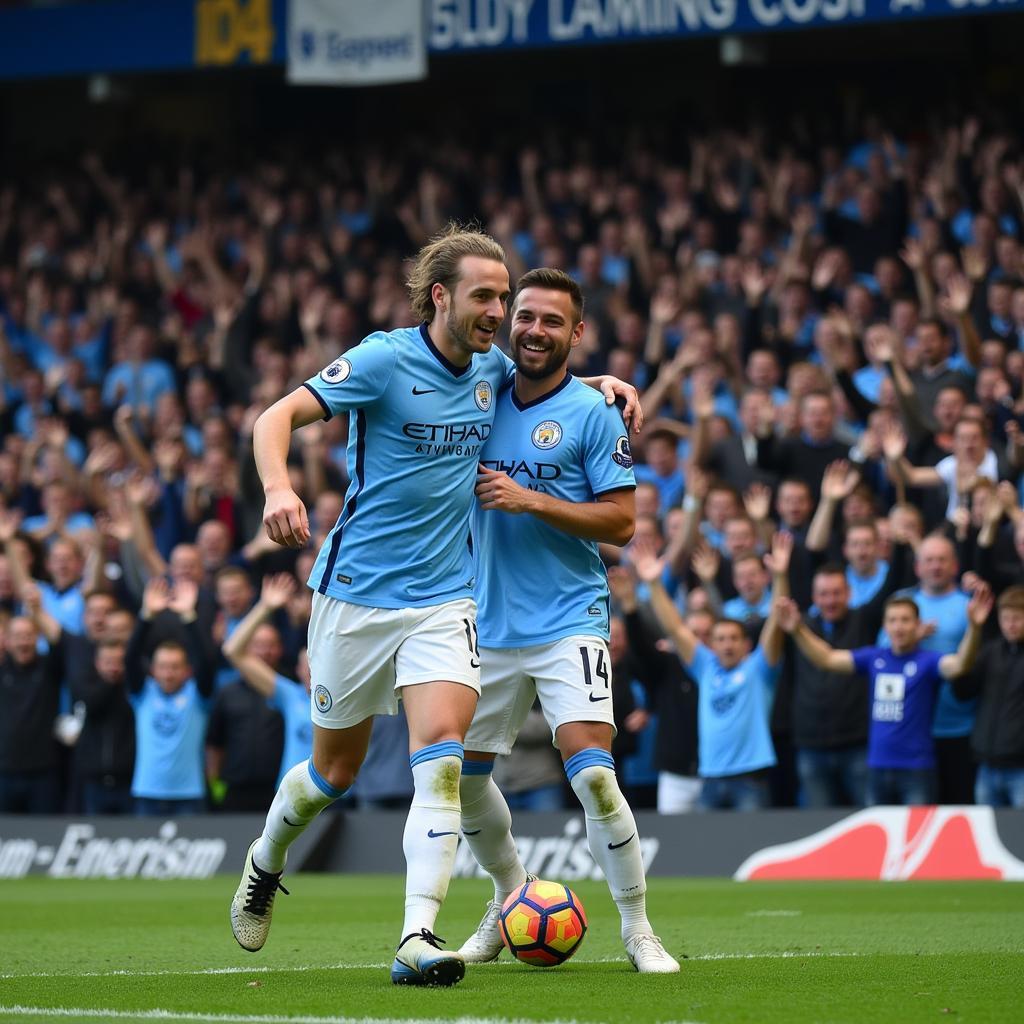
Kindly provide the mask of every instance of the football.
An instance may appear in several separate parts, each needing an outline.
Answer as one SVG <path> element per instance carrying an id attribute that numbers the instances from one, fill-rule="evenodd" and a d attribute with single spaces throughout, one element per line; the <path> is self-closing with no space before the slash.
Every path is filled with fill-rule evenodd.
<path id="1" fill-rule="evenodd" d="M 571 957 L 579 947 L 587 930 L 587 920 L 583 906 L 578 896 L 564 884 L 543 880 L 534 880 L 526 883 L 513 892 L 503 905 L 500 917 L 500 928 L 503 941 L 514 957 L 529 965 L 543 967 L 557 966 Z"/>

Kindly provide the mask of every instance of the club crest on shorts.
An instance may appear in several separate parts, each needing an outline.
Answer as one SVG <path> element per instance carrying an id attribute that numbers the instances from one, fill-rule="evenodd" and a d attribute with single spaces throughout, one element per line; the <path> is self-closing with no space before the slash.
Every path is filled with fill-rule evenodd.
<path id="1" fill-rule="evenodd" d="M 623 468 L 628 469 L 632 468 L 633 464 L 633 458 L 629 441 L 627 436 L 621 436 L 616 440 L 615 449 L 611 455 L 612 460 Z"/>
<path id="2" fill-rule="evenodd" d="M 474 391 L 474 396 L 475 402 L 479 409 L 485 412 L 490 409 L 492 400 L 492 391 L 490 383 L 486 380 L 480 380 L 475 384 Z"/>
<path id="3" fill-rule="evenodd" d="M 559 422 L 548 420 L 539 424 L 532 432 L 532 441 L 537 448 L 545 450 L 555 447 L 560 441 L 562 437 L 562 429 Z"/>
<path id="4" fill-rule="evenodd" d="M 330 694 L 327 688 L 320 683 L 314 689 L 313 694 L 317 709 L 322 713 L 326 713 L 331 709 L 333 702 Z"/>
<path id="5" fill-rule="evenodd" d="M 343 357 L 339 357 L 326 367 L 320 371 L 319 377 L 328 384 L 339 384 L 345 381 L 349 376 L 351 372 L 351 365 L 349 361 Z"/>

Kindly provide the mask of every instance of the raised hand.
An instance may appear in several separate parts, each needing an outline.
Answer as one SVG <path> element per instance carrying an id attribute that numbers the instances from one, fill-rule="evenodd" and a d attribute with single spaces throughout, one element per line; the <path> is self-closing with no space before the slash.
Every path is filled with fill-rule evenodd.
<path id="1" fill-rule="evenodd" d="M 781 629 L 788 634 L 795 632 L 801 623 L 801 614 L 798 605 L 790 597 L 776 596 L 773 601 L 773 605 L 777 620 Z"/>
<path id="2" fill-rule="evenodd" d="M 966 275 L 973 282 L 983 281 L 988 269 L 988 260 L 980 246 L 964 246 L 961 252 L 961 261 Z"/>
<path id="3" fill-rule="evenodd" d="M 660 579 L 665 568 L 666 563 L 664 558 L 658 556 L 656 547 L 651 539 L 646 537 L 640 537 L 631 542 L 629 549 L 629 557 L 641 581 L 652 584 Z"/>
<path id="4" fill-rule="evenodd" d="M 702 470 L 692 464 L 688 470 L 686 476 L 686 494 L 697 499 L 702 502 L 706 497 L 710 487 L 710 476 Z"/>
<path id="5" fill-rule="evenodd" d="M 295 579 L 290 573 L 280 573 L 264 577 L 261 589 L 261 602 L 272 610 L 277 610 L 285 606 L 298 588 Z"/>
<path id="6" fill-rule="evenodd" d="M 146 585 L 143 593 L 142 608 L 143 618 L 149 619 L 170 607 L 171 589 L 165 578 L 161 576 L 152 578 Z"/>
<path id="7" fill-rule="evenodd" d="M 869 359 L 875 362 L 883 363 L 890 362 L 895 358 L 897 347 L 896 333 L 886 325 L 878 324 L 869 328 L 865 335 L 865 345 Z"/>
<path id="8" fill-rule="evenodd" d="M 907 438 L 902 428 L 897 424 L 892 422 L 883 427 L 881 439 L 883 453 L 887 461 L 897 462 L 904 457 L 907 444 Z"/>
<path id="9" fill-rule="evenodd" d="M 970 623 L 980 628 L 985 624 L 992 610 L 994 603 L 994 597 L 990 585 L 981 581 L 974 591 L 966 612 Z"/>
<path id="10" fill-rule="evenodd" d="M 713 547 L 703 542 L 694 551 L 691 561 L 692 568 L 703 584 L 715 580 L 719 571 L 721 563 L 720 555 Z"/>
<path id="11" fill-rule="evenodd" d="M 788 573 L 794 544 L 794 539 L 791 533 L 784 531 L 778 531 L 773 535 L 771 552 L 764 559 L 764 564 L 774 576 L 783 576 Z"/>
<path id="12" fill-rule="evenodd" d="M 821 488 L 821 497 L 837 503 L 844 501 L 854 490 L 860 478 L 859 472 L 844 460 L 839 460 L 828 465 L 823 476 Z"/>
<path id="13" fill-rule="evenodd" d="M 904 241 L 904 246 L 899 254 L 900 258 L 907 266 L 912 271 L 916 272 L 924 268 L 926 260 L 926 255 L 922 244 L 919 239 L 907 237 Z"/>
<path id="14" fill-rule="evenodd" d="M 756 483 L 750 486 L 743 496 L 743 504 L 748 516 L 756 523 L 762 522 L 768 518 L 770 512 L 772 493 L 770 488 L 766 484 Z"/>
<path id="15" fill-rule="evenodd" d="M 168 604 L 168 608 L 180 616 L 188 617 L 195 613 L 198 597 L 198 588 L 195 582 L 188 579 L 180 578 L 175 580 Z"/>
<path id="16" fill-rule="evenodd" d="M 679 300 L 672 295 L 656 294 L 650 304 L 650 318 L 652 322 L 663 327 L 672 321 L 679 313 Z"/>
<path id="17" fill-rule="evenodd" d="M 713 393 L 706 378 L 702 377 L 694 380 L 691 397 L 690 408 L 695 418 L 699 420 L 710 419 L 714 412 L 714 398 Z"/>
<path id="18" fill-rule="evenodd" d="M 943 307 L 950 315 L 958 317 L 966 315 L 969 311 L 973 287 L 969 278 L 965 274 L 954 273 L 947 279 L 947 292 L 943 302 Z"/>
<path id="19" fill-rule="evenodd" d="M 999 490 L 988 492 L 983 511 L 983 523 L 989 525 L 995 525 L 999 523 L 1006 511 L 1003 502 L 1003 493 Z M 1010 487 L 1012 490 L 1012 483 Z"/>
<path id="20" fill-rule="evenodd" d="M 30 582 L 23 585 L 18 592 L 18 597 L 24 606 L 30 617 L 35 617 L 42 609 L 42 595 L 39 587 L 35 582 Z"/>
<path id="21" fill-rule="evenodd" d="M 741 286 L 748 303 L 752 306 L 757 306 L 767 289 L 767 282 L 761 266 L 758 262 L 751 260 L 744 265 L 741 280 Z"/>

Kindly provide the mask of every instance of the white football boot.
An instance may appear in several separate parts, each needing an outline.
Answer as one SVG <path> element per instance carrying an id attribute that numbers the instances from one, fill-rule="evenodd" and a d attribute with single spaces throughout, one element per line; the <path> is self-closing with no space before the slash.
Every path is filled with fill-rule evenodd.
<path id="1" fill-rule="evenodd" d="M 258 840 L 253 842 L 248 851 L 242 876 L 231 903 L 231 924 L 233 935 L 240 946 L 247 951 L 256 952 L 263 947 L 269 933 L 275 896 L 278 889 L 288 895 L 288 891 L 280 882 L 282 872 L 273 873 L 262 870 L 253 863 L 253 851 Z"/>
<path id="2" fill-rule="evenodd" d="M 626 949 L 628 957 L 637 971 L 641 973 L 679 973 L 680 965 L 664 948 L 660 939 L 656 936 L 648 934 L 638 934 L 631 937 L 626 943 Z"/>
<path id="3" fill-rule="evenodd" d="M 459 952 L 441 950 L 440 945 L 444 941 L 425 928 L 419 932 L 407 935 L 399 945 L 391 970 L 391 981 L 397 985 L 451 986 L 463 979 L 465 972 L 465 961 Z"/>
<path id="4" fill-rule="evenodd" d="M 473 934 L 465 941 L 459 951 L 467 963 L 485 963 L 497 960 L 504 946 L 500 930 L 500 914 L 503 906 L 497 900 L 493 899 L 487 902 L 485 913 Z M 524 885 L 537 880 L 536 875 L 528 874 Z M 522 886 L 516 886 L 517 891 Z"/>

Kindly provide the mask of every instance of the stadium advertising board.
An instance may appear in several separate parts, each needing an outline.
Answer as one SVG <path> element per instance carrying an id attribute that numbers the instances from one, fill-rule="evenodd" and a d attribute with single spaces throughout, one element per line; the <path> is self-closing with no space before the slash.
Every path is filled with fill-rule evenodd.
<path id="1" fill-rule="evenodd" d="M 368 85 L 417 80 L 426 77 L 427 68 L 422 0 L 347 0 L 343 5 L 331 0 L 291 0 L 288 12 L 288 80 L 294 84 Z"/>
<path id="2" fill-rule="evenodd" d="M 754 34 L 767 31 L 940 17 L 1020 9 L 1023 0 L 430 0 L 428 46 L 436 52 L 566 45 L 722 34 Z"/>
<path id="3" fill-rule="evenodd" d="M 367 82 L 399 79 L 368 74 L 370 66 L 393 69 L 400 64 L 412 65 L 415 43 L 408 30 L 340 32 L 333 16 L 311 21 L 310 12 L 317 6 L 308 0 L 148 0 L 144 3 L 121 1 L 0 9 L 0 79 L 106 72 L 146 71 L 255 64 L 285 64 L 292 54 L 292 68 L 319 68 L 323 81 Z M 427 51 L 436 54 L 724 35 L 994 13 L 1024 9 L 1024 0 L 423 0 Z M 297 28 L 289 40 L 289 22 Z"/>
<path id="4" fill-rule="evenodd" d="M 666 816 L 641 812 L 637 816 L 645 872 L 652 876 L 730 876 L 740 880 L 851 879 L 898 880 L 941 879 L 1024 880 L 1024 812 L 943 806 L 870 808 L 855 812 L 783 811 Z M 244 814 L 173 819 L 0 817 L 0 879 L 35 875 L 59 878 L 206 878 L 215 874 L 236 872 L 252 839 L 263 828 L 263 818 Z M 290 852 L 289 869 L 357 873 L 405 873 L 402 841 L 406 815 L 396 812 L 362 812 L 321 815 L 302 835 Z M 568 882 L 603 877 L 590 854 L 582 816 L 578 814 L 517 814 L 514 828 L 522 861 L 531 873 Z M 466 843 L 459 844 L 453 877 L 484 877 Z"/>
<path id="5" fill-rule="evenodd" d="M 53 818 L 18 816 L 0 816 L 0 879 L 22 878 L 32 874 L 56 878 L 149 879 L 201 879 L 223 872 L 235 873 L 245 857 L 250 842 L 262 829 L 262 818 L 228 815 L 174 819 L 101 817 L 89 818 Z M 333 814 L 314 822 L 295 843 L 291 862 L 301 866 L 335 825 Z"/>

